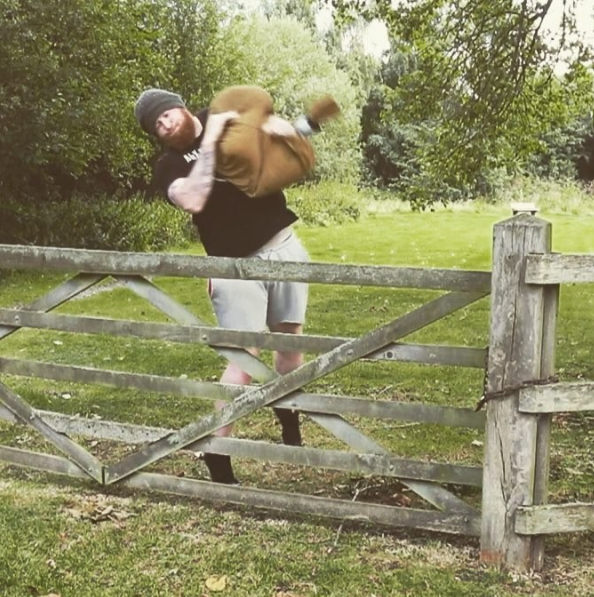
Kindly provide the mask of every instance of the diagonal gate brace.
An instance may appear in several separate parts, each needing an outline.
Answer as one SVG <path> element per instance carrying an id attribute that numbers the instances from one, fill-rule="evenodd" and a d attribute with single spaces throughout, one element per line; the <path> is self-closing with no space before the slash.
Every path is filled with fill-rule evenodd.
<path id="1" fill-rule="evenodd" d="M 50 311 L 106 278 L 107 276 L 103 274 L 94 274 L 80 273 L 50 291 L 50 292 L 29 304 L 22 307 L 21 309 L 27 311 L 41 311 L 46 312 Z M 19 330 L 21 326 L 10 326 L 0 325 L 0 340 Z"/>
<path id="2" fill-rule="evenodd" d="M 399 318 L 356 339 L 351 340 L 316 358 L 284 376 L 280 376 L 259 387 L 246 389 L 235 401 L 224 408 L 159 439 L 115 464 L 105 467 L 105 484 L 111 484 L 129 476 L 150 464 L 156 462 L 225 426 L 264 407 L 297 390 L 306 384 L 335 371 L 389 344 L 397 339 L 447 315 L 483 297 L 486 293 L 449 293 Z"/>
<path id="3" fill-rule="evenodd" d="M 27 425 L 34 428 L 52 444 L 58 448 L 84 472 L 99 483 L 104 485 L 103 466 L 95 457 L 66 435 L 57 431 L 43 420 L 33 408 L 19 396 L 2 383 L 0 381 L 0 401 L 20 420 Z"/>

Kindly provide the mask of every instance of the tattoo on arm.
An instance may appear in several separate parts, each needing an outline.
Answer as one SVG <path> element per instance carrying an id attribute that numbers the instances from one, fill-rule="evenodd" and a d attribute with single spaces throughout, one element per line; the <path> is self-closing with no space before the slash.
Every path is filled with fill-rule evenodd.
<path id="1" fill-rule="evenodd" d="M 201 212 L 208 200 L 213 185 L 216 157 L 214 145 L 209 144 L 202 149 L 198 158 L 186 179 L 180 179 L 181 185 L 170 195 L 173 202 L 186 211 L 193 213 Z"/>
<path id="2" fill-rule="evenodd" d="M 211 185 L 214 173 L 215 157 L 214 148 L 209 147 L 203 150 L 200 154 L 199 158 L 190 173 L 189 178 L 198 185 L 201 186 Z"/>
<path id="3" fill-rule="evenodd" d="M 188 176 L 190 184 L 189 192 L 193 194 L 192 202 L 198 211 L 206 204 L 208 197 L 213 185 L 215 164 L 215 150 L 213 145 L 203 148 L 196 163 Z"/>

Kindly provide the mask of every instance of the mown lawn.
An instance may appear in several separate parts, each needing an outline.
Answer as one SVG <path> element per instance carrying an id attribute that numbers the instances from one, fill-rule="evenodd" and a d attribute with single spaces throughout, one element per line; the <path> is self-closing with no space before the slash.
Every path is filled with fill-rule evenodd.
<path id="1" fill-rule="evenodd" d="M 64 597 L 202 596 L 209 595 L 288 597 L 355 595 L 502 596 L 528 594 L 544 596 L 591 596 L 593 541 L 590 534 L 548 538 L 546 569 L 539 575 L 508 574 L 479 565 L 477 540 L 301 518 L 155 495 L 127 492 L 115 487 L 101 494 L 91 485 L 0 465 L 0 594 L 8 597 L 55 594 Z M 492 226 L 509 215 L 505 211 L 455 212 L 380 215 L 337 228 L 300 228 L 299 233 L 315 261 L 490 270 Z M 171 343 L 24 330 L 0 342 L 0 355 L 215 381 L 224 367 L 224 360 L 208 349 Z M 179 427 L 212 407 L 204 400 L 2 376 L 2 380 L 38 408 L 151 425 Z M 458 406 L 473 406 L 481 395 L 482 371 L 398 363 L 358 363 L 311 385 L 313 391 Z M 438 294 L 425 291 L 312 285 L 307 332 L 353 337 L 408 311 Z M 395 504 L 412 499 L 396 481 L 240 460 L 235 466 L 243 485 Z M 437 426 L 352 420 L 372 437 L 405 458 L 481 464 L 481 435 L 478 431 Z M 556 416 L 551 469 L 551 502 L 592 501 L 594 493 L 593 425 L 590 415 Z M 563 380 L 593 379 L 594 296 L 589 285 L 562 288 L 557 350 L 557 369 Z M 488 342 L 489 301 L 485 299 L 405 339 L 412 342 L 483 346 Z M 166 318 L 123 288 L 114 288 L 64 305 L 56 312 L 164 322 Z M 594 253 L 593 217 L 542 215 L 553 222 L 554 251 Z M 24 304 L 56 285 L 64 276 L 14 273 L 0 277 L 0 307 Z M 153 281 L 203 319 L 214 324 L 203 281 L 165 278 Z M 270 412 L 261 412 L 236 425 L 236 436 L 278 441 L 279 431 Z M 0 423 L 0 443 L 31 449 L 45 448 L 34 432 Z M 205 479 L 203 464 L 189 454 L 161 462 L 156 469 Z M 304 428 L 305 443 L 318 447 L 339 447 L 337 441 L 306 421 Z M 480 505 L 479 491 L 463 489 L 465 499 Z M 101 441 L 89 449 L 106 450 Z"/>

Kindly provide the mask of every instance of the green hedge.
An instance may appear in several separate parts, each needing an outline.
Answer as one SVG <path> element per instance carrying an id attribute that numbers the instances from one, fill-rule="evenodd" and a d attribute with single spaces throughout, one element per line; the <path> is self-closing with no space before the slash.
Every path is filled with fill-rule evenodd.
<path id="1" fill-rule="evenodd" d="M 91 197 L 75 196 L 67 201 L 23 205 L 12 200 L 4 200 L 0 205 L 0 242 L 10 244 L 34 244 L 38 245 L 125 251 L 151 251 L 162 250 L 172 246 L 183 246 L 189 243 L 193 233 L 189 218 L 186 214 L 170 206 L 163 200 L 148 200 L 139 195 L 128 199 L 119 199 L 105 196 Z"/>
<path id="2" fill-rule="evenodd" d="M 66 201 L 23 204 L 9 199 L 0 202 L 0 243 L 127 251 L 155 251 L 184 246 L 197 239 L 197 233 L 188 215 L 174 208 L 162 199 L 147 199 L 142 194 L 126 199 L 102 195 L 91 197 L 77 195 Z M 322 226 L 337 225 L 359 219 L 364 208 L 362 194 L 352 185 L 330 181 L 314 185 L 305 185 L 293 187 L 286 192 L 289 207 L 295 211 L 304 225 Z"/>
<path id="3" fill-rule="evenodd" d="M 363 201 L 358 190 L 354 185 L 330 181 L 324 181 L 315 185 L 304 185 L 291 188 L 286 191 L 288 205 L 299 217 L 302 223 L 306 225 L 319 226 L 335 225 L 358 220 L 362 212 Z"/>

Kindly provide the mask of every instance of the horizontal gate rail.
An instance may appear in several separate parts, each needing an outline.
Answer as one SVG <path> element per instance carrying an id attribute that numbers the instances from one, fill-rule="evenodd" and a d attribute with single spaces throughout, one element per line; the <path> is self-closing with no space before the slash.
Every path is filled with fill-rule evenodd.
<path id="1" fill-rule="evenodd" d="M 575 503 L 571 504 L 528 506 L 522 506 L 518 508 L 515 527 L 517 533 L 525 535 L 539 535 L 594 531 L 594 504 Z"/>
<path id="2" fill-rule="evenodd" d="M 529 284 L 540 284 L 544 285 L 570 283 L 594 283 L 594 255 L 548 254 L 533 254 L 527 256 L 525 281 Z"/>
<path id="3" fill-rule="evenodd" d="M 240 259 L 164 253 L 134 253 L 0 244 L 0 262 L 5 269 L 59 271 L 67 272 L 78 271 L 115 275 L 151 275 L 180 277 L 225 278 L 263 280 L 279 280 L 331 284 L 362 285 L 401 288 L 412 288 L 469 292 L 490 292 L 491 272 L 461 270 L 358 265 L 321 263 L 283 262 L 281 269 L 274 263 L 256 259 Z"/>
<path id="4" fill-rule="evenodd" d="M 0 446 L 0 461 L 12 465 L 32 468 L 46 472 L 61 474 L 76 478 L 88 480 L 88 475 L 82 469 L 69 459 L 54 455 L 39 453 L 21 449 L 4 446 Z"/>
<path id="5" fill-rule="evenodd" d="M 321 468 L 350 471 L 392 477 L 480 487 L 482 483 L 482 467 L 403 459 L 393 455 L 372 453 L 347 453 L 337 450 L 287 446 L 252 440 L 215 437 L 211 436 L 198 441 L 188 446 L 187 450 L 193 452 L 213 452 L 243 458 Z M 88 439 L 109 440 L 133 444 L 155 441 L 173 433 L 173 429 L 142 426 L 80 417 L 74 417 L 46 411 L 37 411 L 37 415 L 57 432 L 83 436 Z M 19 422 L 8 410 L 0 407 L 0 417 L 11 422 Z"/>
<path id="6" fill-rule="evenodd" d="M 594 382 L 567 382 L 562 383 L 524 388 L 520 391 L 519 411 L 526 413 L 552 413 L 571 412 L 594 411 Z"/>
<path id="7" fill-rule="evenodd" d="M 206 344 L 213 347 L 256 348 L 270 350 L 294 351 L 316 353 L 329 351 L 355 338 L 287 334 L 268 332 L 252 332 L 232 330 L 207 326 L 144 322 L 72 315 L 60 315 L 34 311 L 25 312 L 19 309 L 0 309 L 0 324 L 18 329 L 23 327 L 72 333 L 106 334 L 113 336 L 160 340 L 179 343 Z M 486 351 L 480 348 L 469 347 L 393 344 L 365 357 L 372 360 L 398 360 L 431 364 L 461 366 L 483 368 Z"/>
<path id="8" fill-rule="evenodd" d="M 338 499 L 225 485 L 152 473 L 137 473 L 133 477 L 123 480 L 120 484 L 131 489 L 150 490 L 213 501 L 222 501 L 239 505 L 303 514 L 356 522 L 378 524 L 394 527 L 407 527 L 439 532 L 475 536 L 480 535 L 480 518 L 478 514 L 473 515 L 406 508 L 357 502 Z M 10 448 L 0 447 L 0 456 L 4 461 L 21 466 L 25 461 L 40 470 L 69 475 L 80 478 L 81 472 L 65 458 Z"/>
<path id="9" fill-rule="evenodd" d="M 420 345 L 400 343 L 394 343 L 366 356 L 365 359 L 382 360 L 394 360 L 432 364 L 485 368 L 486 349 L 468 347 Z M 354 338 L 340 337 L 284 334 L 262 332 L 256 336 L 250 334 L 250 341 L 246 343 L 240 341 L 241 335 L 237 339 L 237 345 L 260 348 L 266 348 L 306 352 L 326 352 Z M 195 315 L 180 305 L 153 283 L 141 276 L 117 276 L 117 279 L 122 281 L 136 294 L 149 302 L 156 308 L 179 323 L 198 325 L 203 324 Z M 260 337 L 269 344 L 258 344 Z"/>
<path id="10" fill-rule="evenodd" d="M 144 374 L 135 374 L 131 373 L 4 358 L 0 356 L 0 373 L 79 383 L 96 383 L 112 387 L 134 389 L 151 392 L 166 393 L 184 396 L 194 396 L 209 400 L 230 400 L 244 392 L 246 387 Z M 423 403 L 410 403 L 335 395 L 319 394 L 301 392 L 279 400 L 275 405 L 282 407 L 306 411 L 358 416 L 374 418 L 478 429 L 484 429 L 485 416 L 484 412 L 477 412 L 473 409 L 441 406 Z"/>

